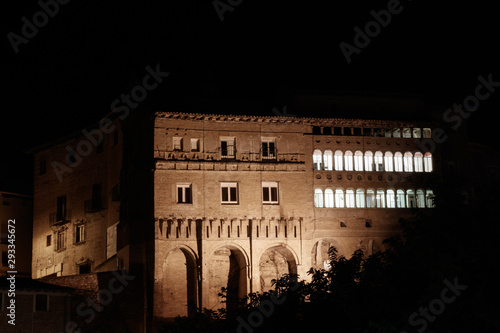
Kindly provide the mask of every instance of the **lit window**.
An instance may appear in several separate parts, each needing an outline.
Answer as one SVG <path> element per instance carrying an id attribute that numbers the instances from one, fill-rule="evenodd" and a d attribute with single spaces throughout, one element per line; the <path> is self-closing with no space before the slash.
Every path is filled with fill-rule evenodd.
<path id="1" fill-rule="evenodd" d="M 383 164 L 383 157 L 382 152 L 378 151 L 375 154 L 374 159 L 375 167 L 375 171 L 384 171 Z"/>
<path id="2" fill-rule="evenodd" d="M 405 197 L 405 193 L 403 190 L 399 189 L 396 193 L 396 202 L 397 208 L 405 208 L 405 204 L 406 200 Z"/>
<path id="3" fill-rule="evenodd" d="M 275 140 L 274 138 L 262 138 L 262 152 L 261 150 L 262 155 L 262 159 L 276 159 L 277 155 L 276 153 Z"/>
<path id="4" fill-rule="evenodd" d="M 384 155 L 384 163 L 385 171 L 392 172 L 394 171 L 393 164 L 393 156 L 392 152 L 387 151 Z"/>
<path id="5" fill-rule="evenodd" d="M 352 189 L 348 189 L 346 190 L 345 199 L 345 203 L 347 208 L 355 208 L 355 199 L 354 192 Z"/>
<path id="6" fill-rule="evenodd" d="M 413 156 L 411 152 L 405 152 L 404 155 L 404 171 L 407 172 L 412 172 L 413 170 Z"/>
<path id="7" fill-rule="evenodd" d="M 278 183 L 276 182 L 262 182 L 263 196 L 263 204 L 278 204 Z"/>
<path id="8" fill-rule="evenodd" d="M 376 207 L 379 208 L 385 208 L 385 198 L 384 191 L 380 189 L 378 189 L 376 195 Z"/>
<path id="9" fill-rule="evenodd" d="M 415 172 L 423 172 L 423 154 L 420 152 L 415 152 L 414 158 L 414 162 Z"/>
<path id="10" fill-rule="evenodd" d="M 356 192 L 356 207 L 359 208 L 365 208 L 365 194 L 363 189 L 357 189 Z"/>
<path id="11" fill-rule="evenodd" d="M 403 170 L 403 157 L 401 153 L 400 152 L 396 152 L 394 155 L 394 170 L 397 172 L 402 172 Z"/>
<path id="12" fill-rule="evenodd" d="M 335 166 L 335 170 L 338 171 L 342 171 L 343 169 L 343 155 L 342 151 L 338 150 L 335 153 L 334 158 Z"/>
<path id="13" fill-rule="evenodd" d="M 345 170 L 348 171 L 353 171 L 353 153 L 350 151 L 346 151 L 345 154 L 344 158 L 345 162 Z"/>
<path id="14" fill-rule="evenodd" d="M 403 137 L 406 138 L 411 138 L 411 129 L 409 128 L 403 128 Z"/>
<path id="15" fill-rule="evenodd" d="M 354 157 L 354 167 L 356 171 L 363 171 L 363 153 L 359 150 L 355 152 Z"/>
<path id="16" fill-rule="evenodd" d="M 432 154 L 428 152 L 424 154 L 424 171 L 427 172 L 432 172 L 433 168 L 432 158 Z"/>
<path id="17" fill-rule="evenodd" d="M 426 193 L 426 206 L 429 208 L 434 208 L 435 206 L 434 198 L 435 198 L 434 194 L 432 190 L 427 190 Z"/>
<path id="18" fill-rule="evenodd" d="M 424 191 L 420 189 L 416 191 L 417 207 L 420 208 L 425 208 L 426 206 L 425 202 L 425 198 Z"/>
<path id="19" fill-rule="evenodd" d="M 334 194 L 332 190 L 333 189 L 326 189 L 325 192 L 325 207 L 328 208 L 333 208 L 334 206 Z"/>
<path id="20" fill-rule="evenodd" d="M 323 155 L 324 166 L 324 170 L 333 170 L 333 154 L 331 150 L 326 150 Z"/>
<path id="21" fill-rule="evenodd" d="M 416 138 L 421 138 L 421 129 L 419 128 L 413 128 L 413 137 Z"/>
<path id="22" fill-rule="evenodd" d="M 407 207 L 410 208 L 414 208 L 416 207 L 416 203 L 415 194 L 413 190 L 407 190 Z"/>
<path id="23" fill-rule="evenodd" d="M 367 151 L 366 153 L 365 151 L 364 161 L 365 167 L 365 171 L 373 171 L 373 154 L 371 151 Z"/>
<path id="24" fill-rule="evenodd" d="M 369 189 L 368 189 L 366 193 L 366 200 L 367 208 L 374 208 L 375 206 L 375 194 L 373 190 Z"/>
<path id="25" fill-rule="evenodd" d="M 431 136 L 431 129 L 429 128 L 423 128 L 423 138 L 431 138 L 432 134 Z"/>
<path id="26" fill-rule="evenodd" d="M 314 204 L 316 208 L 323 208 L 323 193 L 321 189 L 315 189 L 314 196 Z"/>
<path id="27" fill-rule="evenodd" d="M 401 132 L 400 128 L 394 128 L 393 131 L 393 137 L 401 137 Z"/>
<path id="28" fill-rule="evenodd" d="M 344 193 L 342 189 L 336 189 L 335 192 L 335 207 L 338 208 L 343 208 L 345 207 L 344 200 Z"/>
<path id="29" fill-rule="evenodd" d="M 320 150 L 314 150 L 313 155 L 313 170 L 322 170 L 322 154 Z"/>
<path id="30" fill-rule="evenodd" d="M 221 203 L 226 204 L 238 204 L 238 187 L 236 182 L 224 182 L 222 183 L 221 184 Z"/>
<path id="31" fill-rule="evenodd" d="M 396 206 L 395 195 L 394 190 L 390 189 L 386 191 L 387 203 L 387 208 L 396 208 Z"/>
<path id="32" fill-rule="evenodd" d="M 192 203 L 192 188 L 191 183 L 178 183 L 177 186 L 177 202 L 178 204 L 187 203 Z"/>

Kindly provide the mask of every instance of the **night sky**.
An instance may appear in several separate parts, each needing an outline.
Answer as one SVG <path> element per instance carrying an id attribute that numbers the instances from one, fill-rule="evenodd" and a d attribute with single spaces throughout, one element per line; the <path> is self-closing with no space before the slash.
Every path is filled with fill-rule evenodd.
<path id="1" fill-rule="evenodd" d="M 30 160 L 19 152 L 77 130 L 101 118 L 111 111 L 111 102 L 142 82 L 147 66 L 171 73 L 158 87 L 150 91 L 141 106 L 167 111 L 171 105 L 207 105 L 198 112 L 213 112 L 220 101 L 229 100 L 235 105 L 257 105 L 255 113 L 273 115 L 272 108 L 283 108 L 289 94 L 307 90 L 393 93 L 429 96 L 448 108 L 472 94 L 479 82 L 476 77 L 492 75 L 494 81 L 500 81 L 499 20 L 494 1 L 454 2 L 408 1 L 366 1 L 253 1 L 217 0 L 223 21 L 211 1 L 73 1 L 58 6 L 57 12 L 44 21 L 39 1 L 7 1 L 2 11 L 3 35 L 2 51 L 4 55 L 1 76 L 3 80 L 1 133 L 5 148 L 0 161 L 2 172 L 0 188 L 17 189 L 31 176 Z M 493 145 L 493 134 L 496 128 L 492 116 L 499 111 L 500 86 L 470 118 L 472 140 Z M 351 62 L 347 63 L 339 44 L 345 42 L 354 46 L 355 27 L 365 30 L 365 25 L 375 19 L 370 12 L 385 10 L 389 7 L 399 10 L 358 54 L 351 54 Z M 14 47 L 11 39 L 14 34 L 24 39 L 23 26 L 34 21 L 34 17 L 41 21 L 37 32 Z M 336 117 L 333 113 L 318 116 Z"/>

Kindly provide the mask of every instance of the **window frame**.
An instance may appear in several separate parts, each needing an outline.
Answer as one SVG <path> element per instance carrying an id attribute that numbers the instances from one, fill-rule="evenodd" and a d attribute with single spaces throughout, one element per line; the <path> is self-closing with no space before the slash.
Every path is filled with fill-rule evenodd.
<path id="1" fill-rule="evenodd" d="M 279 183 L 275 181 L 263 181 L 262 184 L 262 195 L 263 193 L 262 200 L 262 204 L 269 205 L 279 205 Z M 273 200 L 273 189 L 277 190 L 276 191 L 276 200 Z M 269 200 L 265 201 L 265 193 L 267 189 L 267 193 Z"/>
<path id="2" fill-rule="evenodd" d="M 239 203 L 239 186 L 238 182 L 221 182 L 220 184 L 221 204 L 224 205 L 238 205 Z M 232 196 L 231 189 L 234 188 L 235 190 L 235 198 L 233 201 L 231 197 Z M 224 189 L 228 189 L 227 192 L 227 196 L 228 200 L 224 200 Z"/>

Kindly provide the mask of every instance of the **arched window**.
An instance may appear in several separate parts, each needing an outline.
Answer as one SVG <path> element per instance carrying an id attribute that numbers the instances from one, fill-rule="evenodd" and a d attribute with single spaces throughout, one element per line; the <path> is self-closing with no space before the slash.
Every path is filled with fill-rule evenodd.
<path id="1" fill-rule="evenodd" d="M 392 152 L 387 151 L 384 155 L 384 163 L 385 171 L 392 172 L 394 171 L 393 164 L 393 156 Z"/>
<path id="2" fill-rule="evenodd" d="M 384 171 L 383 166 L 383 156 L 382 152 L 378 151 L 376 153 L 375 151 L 374 161 L 375 167 L 375 171 Z"/>
<path id="3" fill-rule="evenodd" d="M 320 150 L 314 150 L 313 155 L 313 170 L 322 170 L 322 154 Z"/>
<path id="4" fill-rule="evenodd" d="M 323 153 L 324 170 L 333 170 L 333 154 L 331 150 L 325 150 L 324 155 Z"/>
<path id="5" fill-rule="evenodd" d="M 353 153 L 349 150 L 345 152 L 344 158 L 345 166 L 344 164 L 344 169 L 347 171 L 353 171 Z"/>
<path id="6" fill-rule="evenodd" d="M 432 190 L 427 190 L 426 193 L 426 206 L 429 208 L 434 208 L 435 206 L 434 198 L 435 198 L 434 194 Z"/>
<path id="7" fill-rule="evenodd" d="M 406 203 L 408 208 L 415 208 L 416 206 L 415 194 L 413 190 L 409 189 L 411 190 L 407 190 L 407 198 Z"/>
<path id="8" fill-rule="evenodd" d="M 424 208 L 426 207 L 425 202 L 425 198 L 424 191 L 420 189 L 418 189 L 416 193 L 417 207 L 420 208 Z"/>
<path id="9" fill-rule="evenodd" d="M 363 153 L 359 150 L 355 152 L 354 157 L 354 169 L 357 171 L 363 171 Z"/>
<path id="10" fill-rule="evenodd" d="M 395 195 L 394 190 L 390 189 L 386 191 L 387 203 L 387 208 L 396 208 Z"/>
<path id="11" fill-rule="evenodd" d="M 398 189 L 396 193 L 396 202 L 397 208 L 405 208 L 405 203 L 406 199 L 405 198 L 405 194 L 404 190 Z"/>
<path id="12" fill-rule="evenodd" d="M 404 171 L 407 172 L 412 172 L 413 170 L 413 156 L 411 152 L 405 152 L 404 155 Z"/>
<path id="13" fill-rule="evenodd" d="M 345 199 L 346 207 L 349 208 L 355 208 L 355 201 L 354 190 L 350 189 L 348 189 L 346 190 Z"/>
<path id="14" fill-rule="evenodd" d="M 356 192 L 356 207 L 359 208 L 365 208 L 365 193 L 363 189 L 357 189 Z"/>
<path id="15" fill-rule="evenodd" d="M 328 208 L 333 208 L 334 206 L 334 194 L 332 189 L 326 189 L 325 192 L 325 207 Z"/>
<path id="16" fill-rule="evenodd" d="M 366 153 L 365 151 L 364 161 L 365 167 L 365 171 L 373 171 L 373 154 L 371 151 L 367 151 Z"/>
<path id="17" fill-rule="evenodd" d="M 402 152 L 396 152 L 394 155 L 394 170 L 397 172 L 402 172 L 403 170 L 403 157 L 401 153 Z"/>
<path id="18" fill-rule="evenodd" d="M 373 190 L 369 189 L 368 189 L 366 193 L 366 200 L 367 208 L 374 208 L 375 206 L 375 194 Z"/>
<path id="19" fill-rule="evenodd" d="M 415 172 L 423 172 L 423 154 L 420 152 L 415 152 L 414 159 Z"/>
<path id="20" fill-rule="evenodd" d="M 323 193 L 321 189 L 315 189 L 314 196 L 314 204 L 316 208 L 323 208 Z"/>
<path id="21" fill-rule="evenodd" d="M 342 189 L 336 189 L 335 192 L 335 207 L 338 208 L 343 208 L 345 207 L 344 200 L 344 193 Z"/>
<path id="22" fill-rule="evenodd" d="M 378 189 L 376 193 L 376 207 L 379 208 L 385 208 L 385 197 L 384 190 L 380 189 Z"/>
<path id="23" fill-rule="evenodd" d="M 424 171 L 427 172 L 432 172 L 433 168 L 432 158 L 432 154 L 428 152 L 424 154 Z"/>
<path id="24" fill-rule="evenodd" d="M 334 158 L 335 166 L 335 170 L 338 171 L 342 171 L 343 169 L 343 155 L 342 151 L 338 150 L 335 153 Z"/>

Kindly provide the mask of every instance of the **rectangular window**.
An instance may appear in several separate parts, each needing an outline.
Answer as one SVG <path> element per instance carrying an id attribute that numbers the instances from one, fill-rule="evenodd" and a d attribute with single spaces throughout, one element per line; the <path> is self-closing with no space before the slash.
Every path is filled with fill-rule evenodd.
<path id="1" fill-rule="evenodd" d="M 192 203 L 192 190 L 191 183 L 182 183 L 177 184 L 177 203 Z"/>
<path id="2" fill-rule="evenodd" d="M 46 238 L 46 245 L 47 247 L 51 246 L 51 236 L 53 235 L 47 235 Z"/>
<path id="3" fill-rule="evenodd" d="M 102 183 L 97 183 L 99 184 L 93 184 L 92 189 L 92 194 L 91 209 L 94 211 L 102 209 Z"/>
<path id="4" fill-rule="evenodd" d="M 39 294 L 35 294 L 34 296 L 35 300 L 34 305 L 35 309 L 35 312 L 44 311 L 48 311 L 48 307 L 49 297 L 48 295 Z"/>
<path id="5" fill-rule="evenodd" d="M 80 224 L 75 226 L 75 242 L 76 244 L 81 243 L 85 241 L 85 226 L 84 224 Z"/>
<path id="6" fill-rule="evenodd" d="M 57 222 L 61 221 L 66 220 L 67 209 L 66 208 L 66 197 L 65 195 L 63 196 L 59 196 L 57 199 L 56 221 Z"/>
<path id="7" fill-rule="evenodd" d="M 262 159 L 275 159 L 277 154 L 276 155 L 275 139 L 273 138 L 262 138 L 262 149 L 261 151 Z"/>
<path id="8" fill-rule="evenodd" d="M 235 142 L 234 138 L 221 138 L 221 158 L 234 158 L 235 156 Z"/>
<path id="9" fill-rule="evenodd" d="M 173 150 L 182 151 L 182 138 L 180 137 L 174 137 L 173 140 Z"/>
<path id="10" fill-rule="evenodd" d="M 84 274 L 91 273 L 91 265 L 90 263 L 86 263 L 78 266 L 79 270 L 79 274 Z"/>
<path id="11" fill-rule="evenodd" d="M 191 151 L 194 152 L 199 152 L 200 150 L 200 139 L 196 138 L 192 138 L 191 141 Z"/>
<path id="12" fill-rule="evenodd" d="M 106 258 L 108 259 L 114 255 L 116 254 L 117 242 L 117 228 L 118 222 L 107 228 L 106 247 Z"/>
<path id="13" fill-rule="evenodd" d="M 276 182 L 262 182 L 263 196 L 263 204 L 278 204 L 278 183 Z"/>
<path id="14" fill-rule="evenodd" d="M 56 250 L 59 251 L 64 250 L 65 248 L 65 233 L 64 231 L 60 231 L 55 235 L 57 236 L 56 243 Z"/>
<path id="15" fill-rule="evenodd" d="M 238 184 L 235 182 L 224 182 L 222 183 L 221 184 L 221 203 L 224 204 L 238 204 Z"/>

